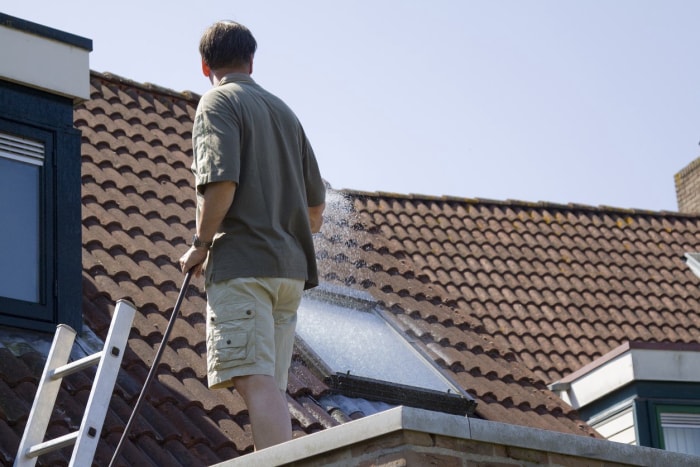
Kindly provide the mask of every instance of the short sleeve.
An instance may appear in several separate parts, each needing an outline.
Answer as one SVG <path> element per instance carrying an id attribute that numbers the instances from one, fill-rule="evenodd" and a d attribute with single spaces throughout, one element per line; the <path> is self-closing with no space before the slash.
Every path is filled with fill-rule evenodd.
<path id="1" fill-rule="evenodd" d="M 232 181 L 238 183 L 240 174 L 241 156 L 240 145 L 240 121 L 234 103 L 221 92 L 219 88 L 215 88 L 201 97 L 195 116 L 193 130 L 193 161 L 192 170 L 195 176 L 195 181 L 198 191 L 200 187 L 209 183 L 220 181 Z"/>
<path id="2" fill-rule="evenodd" d="M 308 206 L 317 206 L 325 202 L 325 198 L 326 190 L 324 182 L 321 176 L 317 161 L 315 155 L 308 139 L 304 135 L 303 148 L 303 162 L 304 178 L 307 201 Z"/>

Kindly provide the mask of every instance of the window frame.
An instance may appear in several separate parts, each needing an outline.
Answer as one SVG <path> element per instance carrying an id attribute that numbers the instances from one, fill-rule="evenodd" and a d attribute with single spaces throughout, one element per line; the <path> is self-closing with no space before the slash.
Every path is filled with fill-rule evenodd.
<path id="1" fill-rule="evenodd" d="M 371 297 L 346 288 L 323 285 L 306 292 L 300 308 L 304 306 L 305 301 L 316 302 L 317 306 L 330 305 L 336 307 L 346 308 L 350 313 L 371 313 L 384 325 L 409 347 L 419 362 L 435 371 L 450 389 L 443 391 L 416 386 L 411 386 L 391 381 L 349 374 L 351 371 L 339 372 L 337 368 L 332 368 L 316 350 L 300 335 L 298 326 L 295 338 L 296 348 L 313 373 L 330 388 L 331 392 L 352 398 L 358 398 L 382 402 L 392 405 L 402 405 L 429 410 L 467 416 L 473 415 L 477 404 L 475 400 L 453 379 L 446 374 L 414 340 L 409 339 L 391 318 L 389 313 L 383 310 Z"/>
<path id="2" fill-rule="evenodd" d="M 657 406 L 700 407 L 700 382 L 639 381 L 629 386 L 623 393 L 633 396 L 635 428 L 637 437 L 637 445 L 661 449 L 661 428 L 659 418 L 657 414 Z"/>
<path id="3" fill-rule="evenodd" d="M 50 168 L 53 164 L 53 136 L 50 132 L 37 128 L 12 122 L 0 117 L 0 133 L 34 141 L 44 145 L 44 157 L 37 186 L 39 203 L 38 208 L 39 236 L 39 261 L 37 274 L 39 292 L 38 300 L 34 302 L 0 296 L 0 310 L 15 315 L 36 320 L 49 320 L 52 316 L 50 291 L 50 285 L 54 280 L 54 269 L 50 264 L 50 259 L 54 257 L 54 228 L 54 199 L 50 194 L 54 192 L 52 172 Z"/>
<path id="4" fill-rule="evenodd" d="M 661 414 L 664 413 L 689 414 L 700 415 L 700 402 L 695 404 L 686 402 L 687 403 L 675 403 L 666 402 L 662 403 L 653 403 L 653 415 L 656 421 L 654 428 L 657 433 L 658 448 L 666 450 L 666 444 L 664 432 L 661 420 Z"/>

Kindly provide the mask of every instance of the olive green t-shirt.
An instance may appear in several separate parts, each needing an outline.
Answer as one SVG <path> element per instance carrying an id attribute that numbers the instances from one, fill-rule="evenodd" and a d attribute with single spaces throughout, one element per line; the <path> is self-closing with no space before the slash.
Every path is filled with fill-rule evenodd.
<path id="1" fill-rule="evenodd" d="M 203 95 L 196 110 L 193 132 L 193 146 L 194 158 L 192 166 L 198 194 L 211 182 L 234 181 L 237 185 L 233 202 L 214 239 L 206 270 L 206 281 L 216 282 L 241 277 L 276 277 L 302 279 L 306 281 L 306 288 L 314 287 L 318 282 L 315 255 L 307 207 L 321 205 L 325 199 L 325 187 L 312 149 L 301 125 L 294 113 L 283 101 L 259 86 L 248 74 L 232 73 L 224 77 L 220 84 Z"/>

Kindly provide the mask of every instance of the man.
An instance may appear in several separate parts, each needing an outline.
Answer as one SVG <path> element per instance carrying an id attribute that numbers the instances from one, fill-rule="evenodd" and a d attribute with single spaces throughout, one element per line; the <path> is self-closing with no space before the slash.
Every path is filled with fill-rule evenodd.
<path id="1" fill-rule="evenodd" d="M 325 188 L 313 151 L 297 118 L 283 101 L 261 88 L 251 77 L 256 41 L 245 25 L 221 20 L 206 30 L 200 42 L 203 73 L 214 86 L 202 96 L 196 112 L 193 130 L 193 165 L 197 202 L 196 231 L 191 248 L 179 259 L 183 272 L 192 270 L 196 276 L 204 272 L 207 297 L 207 368 L 209 388 L 235 387 L 248 407 L 255 448 L 260 449 L 292 439 L 292 432 L 286 397 L 287 380 L 293 346 L 297 311 L 303 290 L 316 286 L 318 282 L 312 234 L 320 230 L 325 202 Z"/>

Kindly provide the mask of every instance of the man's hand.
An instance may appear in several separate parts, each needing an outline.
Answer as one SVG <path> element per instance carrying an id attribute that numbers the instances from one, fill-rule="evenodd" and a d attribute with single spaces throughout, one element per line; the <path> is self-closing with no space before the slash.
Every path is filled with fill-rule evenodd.
<path id="1" fill-rule="evenodd" d="M 192 245 L 182 256 L 179 261 L 180 266 L 183 273 L 192 270 L 194 276 L 200 276 L 202 273 L 204 263 L 208 255 L 208 250 L 205 248 L 196 248 Z"/>

